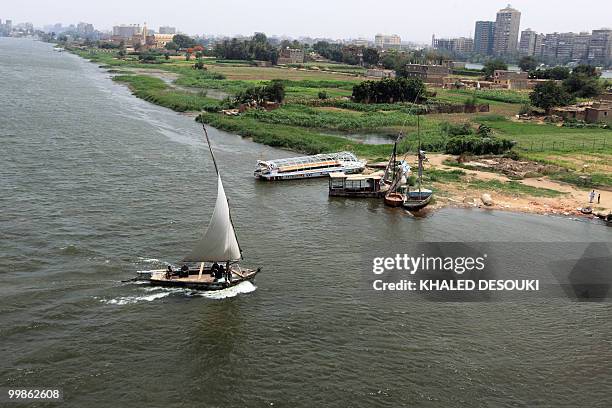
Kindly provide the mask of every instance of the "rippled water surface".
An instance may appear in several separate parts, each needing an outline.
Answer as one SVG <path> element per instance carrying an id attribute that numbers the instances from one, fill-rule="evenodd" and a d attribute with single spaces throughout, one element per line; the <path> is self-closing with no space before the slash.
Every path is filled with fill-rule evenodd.
<path id="1" fill-rule="evenodd" d="M 503 303 L 466 303 L 407 301 L 400 296 L 373 296 L 364 283 L 370 278 L 362 252 L 408 241 L 522 241 L 528 233 L 532 241 L 610 241 L 610 231 L 595 223 L 558 218 L 475 211 L 446 210 L 418 220 L 373 201 L 328 199 L 326 180 L 271 184 L 256 182 L 251 175 L 256 160 L 292 155 L 225 133 L 210 129 L 247 265 L 264 267 L 254 285 L 244 284 L 220 295 L 163 289 L 122 282 L 139 269 L 175 263 L 198 237 L 210 216 L 216 193 L 214 171 L 198 125 L 191 118 L 138 100 L 96 66 L 67 53 L 53 53 L 51 45 L 25 40 L 0 38 L 0 207 L 0 386 L 58 386 L 64 389 L 65 406 L 84 407 L 131 406 L 341 406 L 610 406 L 611 322 L 610 304 L 577 303 L 559 298 Z M 509 258 L 520 266 L 520 256 L 509 253 Z"/>

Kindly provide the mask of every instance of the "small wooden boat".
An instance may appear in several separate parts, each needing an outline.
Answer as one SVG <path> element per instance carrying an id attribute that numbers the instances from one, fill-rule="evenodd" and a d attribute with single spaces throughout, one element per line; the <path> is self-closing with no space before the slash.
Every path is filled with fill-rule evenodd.
<path id="1" fill-rule="evenodd" d="M 404 200 L 405 202 L 405 198 L 404 194 L 397 192 L 394 192 L 387 194 L 384 199 L 384 201 L 387 206 L 394 207 L 402 207 Z"/>
<path id="2" fill-rule="evenodd" d="M 242 258 L 242 250 L 238 242 L 232 220 L 228 201 L 206 129 L 203 123 L 204 131 L 216 172 L 218 189 L 215 207 L 209 225 L 202 238 L 196 244 L 188 255 L 183 258 L 183 265 L 178 273 L 173 271 L 169 266 L 167 270 L 159 270 L 139 271 L 136 280 L 147 280 L 151 285 L 188 288 L 206 291 L 218 290 L 234 286 L 245 281 L 252 281 L 260 270 L 244 269 L 237 264 Z"/>
<path id="3" fill-rule="evenodd" d="M 434 193 L 430 190 L 424 189 L 419 190 L 421 191 L 410 191 L 407 193 L 402 205 L 406 210 L 411 211 L 418 211 L 422 209 L 428 205 Z"/>

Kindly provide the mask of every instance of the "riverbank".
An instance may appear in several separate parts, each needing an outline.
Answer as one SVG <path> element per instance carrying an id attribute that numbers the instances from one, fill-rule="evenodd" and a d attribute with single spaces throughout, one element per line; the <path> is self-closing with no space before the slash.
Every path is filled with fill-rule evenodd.
<path id="1" fill-rule="evenodd" d="M 304 154 L 348 150 L 369 161 L 385 161 L 392 148 L 392 142 L 400 131 L 407 136 L 398 145 L 398 152 L 412 158 L 417 147 L 417 122 L 412 106 L 404 104 L 359 105 L 343 98 L 350 96 L 353 85 L 366 79 L 357 75 L 350 76 L 286 67 L 254 67 L 243 64 L 219 63 L 212 59 L 203 59 L 206 70 L 194 70 L 192 62 L 180 61 L 145 64 L 133 59 L 121 59 L 111 54 L 91 51 L 75 53 L 101 65 L 112 74 L 115 81 L 126 84 L 137 97 L 188 115 L 213 127 L 249 138 L 255 142 Z M 463 129 L 472 132 L 482 126 L 489 128 L 495 137 L 511 139 L 516 143 L 512 157 L 543 163 L 555 163 L 558 172 L 516 181 L 503 176 L 491 178 L 491 171 L 459 170 L 439 165 L 434 167 L 432 181 L 437 197 L 435 208 L 450 206 L 478 206 L 481 193 L 491 193 L 495 203 L 491 208 L 511 211 L 547 214 L 579 215 L 576 209 L 585 206 L 583 198 L 591 188 L 607 191 L 612 187 L 609 169 L 598 164 L 612 161 L 612 132 L 607 129 L 578 129 L 540 123 L 523 123 L 511 120 L 527 97 L 525 92 L 480 91 L 477 98 L 491 106 L 488 114 L 442 114 L 422 115 L 420 119 L 420 136 L 424 149 L 430 152 L 443 152 L 452 132 Z M 251 86 L 262 84 L 273 78 L 283 79 L 286 90 L 286 102 L 274 111 L 251 110 L 236 116 L 225 115 L 219 112 L 225 106 L 222 98 L 208 96 L 210 90 L 230 96 Z M 460 103 L 470 96 L 465 91 L 436 89 L 431 103 Z M 375 135 L 380 141 L 387 137 L 388 143 L 376 144 L 365 143 L 356 136 L 365 133 Z M 610 201 L 604 193 L 602 212 Z"/>

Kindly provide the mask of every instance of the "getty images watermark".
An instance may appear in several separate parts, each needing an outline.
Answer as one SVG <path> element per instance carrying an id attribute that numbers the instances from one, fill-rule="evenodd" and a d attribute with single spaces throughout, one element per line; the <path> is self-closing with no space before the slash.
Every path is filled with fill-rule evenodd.
<path id="1" fill-rule="evenodd" d="M 486 279 L 488 254 L 484 253 L 479 256 L 427 256 L 423 254 L 416 256 L 405 254 L 397 254 L 391 257 L 374 257 L 372 263 L 372 271 L 375 277 L 371 285 L 375 291 L 407 291 L 430 292 L 463 291 L 540 291 L 540 279 Z M 400 275 L 400 279 L 394 279 L 395 275 Z"/>

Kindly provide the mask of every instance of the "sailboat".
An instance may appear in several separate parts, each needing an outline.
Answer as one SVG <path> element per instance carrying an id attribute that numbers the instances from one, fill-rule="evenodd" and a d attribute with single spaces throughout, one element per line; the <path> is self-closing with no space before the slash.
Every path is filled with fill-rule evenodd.
<path id="1" fill-rule="evenodd" d="M 425 153 L 421 148 L 420 131 L 420 124 L 419 117 L 417 114 L 418 151 L 417 155 L 418 161 L 418 191 L 407 191 L 402 205 L 405 210 L 412 211 L 419 211 L 428 205 L 433 195 L 433 191 L 426 189 L 422 189 L 423 164 L 427 159 Z"/>
<path id="2" fill-rule="evenodd" d="M 392 207 L 401 207 L 405 198 L 404 194 L 399 191 L 402 185 L 406 183 L 406 179 L 405 177 L 410 171 L 410 167 L 404 160 L 397 162 L 397 143 L 403 139 L 404 135 L 401 131 L 394 143 L 393 151 L 383 177 L 383 181 L 390 185 L 385 195 L 384 200 L 385 205 Z"/>
<path id="3" fill-rule="evenodd" d="M 228 201 L 205 125 L 203 123 L 203 129 L 214 165 L 217 177 L 217 197 L 215 207 L 207 229 L 202 237 L 182 260 L 183 266 L 175 272 L 170 266 L 166 269 L 139 271 L 137 279 L 147 280 L 151 285 L 178 287 L 184 287 L 192 289 L 208 291 L 219 290 L 234 286 L 245 281 L 252 281 L 262 268 L 255 270 L 241 268 L 238 262 L 242 259 L 242 251 L 237 238 L 231 215 Z"/>

